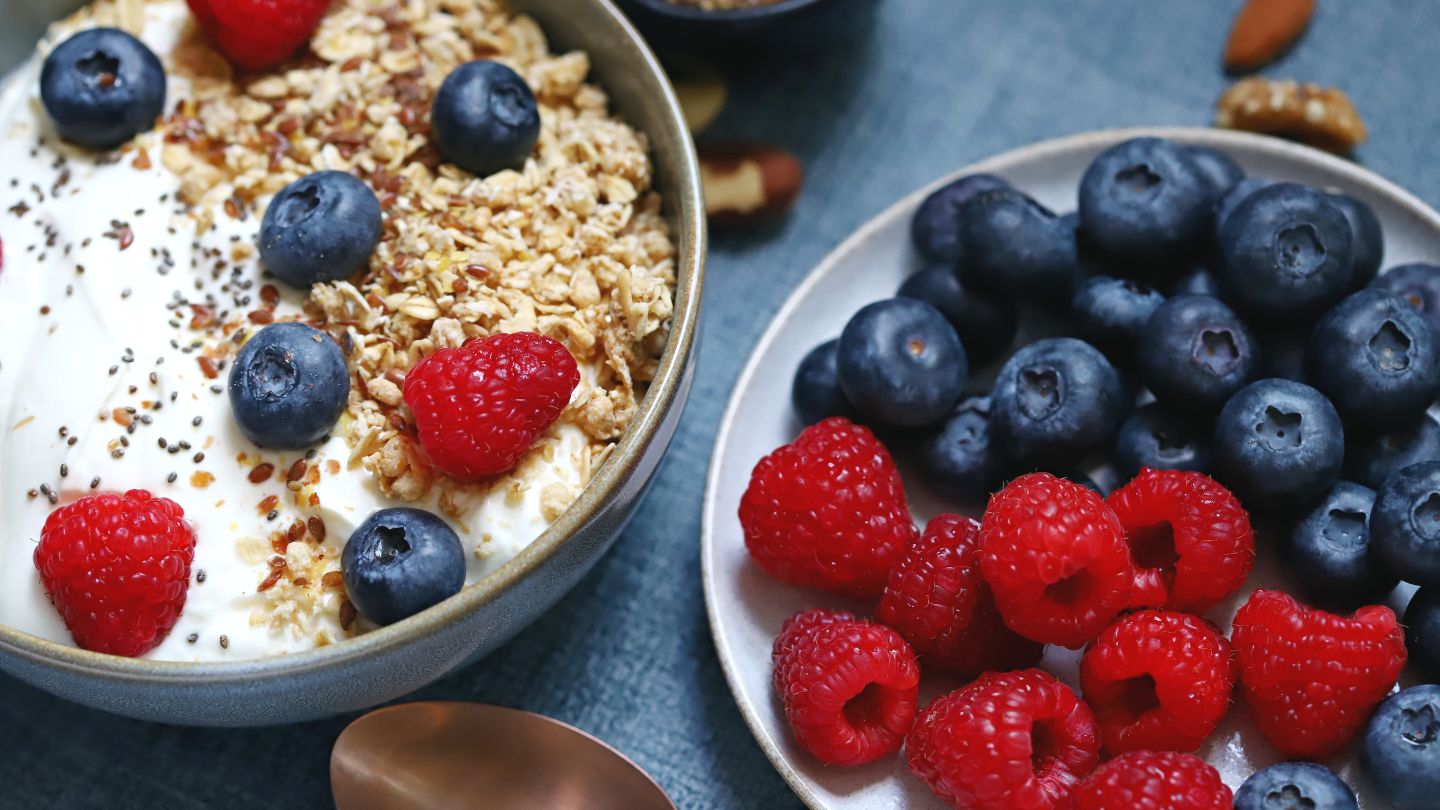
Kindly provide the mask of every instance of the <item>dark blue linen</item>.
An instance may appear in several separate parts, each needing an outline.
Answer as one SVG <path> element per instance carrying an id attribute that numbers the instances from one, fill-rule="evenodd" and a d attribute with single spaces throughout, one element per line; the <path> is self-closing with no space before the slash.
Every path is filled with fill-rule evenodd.
<path id="1" fill-rule="evenodd" d="M 708 633 L 699 582 L 698 542 L 704 476 L 718 419 L 750 348 L 788 293 L 820 259 L 855 228 L 911 190 L 964 164 L 1022 144 L 1090 129 L 1123 126 L 1209 124 L 1214 100 L 1227 84 L 1218 63 L 1230 21 L 1241 0 L 1154 3 L 1149 0 L 879 0 L 873 23 L 802 62 L 754 64 L 730 76 L 730 102 L 712 134 L 761 139 L 798 153 L 809 172 L 804 193 L 786 223 L 758 232 L 716 235 L 712 247 L 698 375 L 688 413 L 654 488 L 617 548 L 557 608 L 489 659 L 413 696 L 417 699 L 463 699 L 522 707 L 569 721 L 615 744 L 652 772 L 682 807 L 786 808 L 799 805 L 755 745 L 725 686 Z M 0 675 L 0 807 L 207 808 L 316 808 L 328 806 L 329 746 L 349 717 L 289 727 L 234 731 L 173 728 L 130 721 L 73 706 Z M 1342 86 L 1351 93 L 1372 131 L 1359 159 L 1434 204 L 1440 201 L 1440 102 L 1426 68 L 1440 62 L 1440 7 L 1422 0 L 1322 4 L 1301 46 L 1267 73 Z"/>

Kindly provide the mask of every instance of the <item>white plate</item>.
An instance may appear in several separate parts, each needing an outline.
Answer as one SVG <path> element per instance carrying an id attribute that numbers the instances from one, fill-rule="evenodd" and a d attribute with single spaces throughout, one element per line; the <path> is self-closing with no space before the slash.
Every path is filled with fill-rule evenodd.
<path id="1" fill-rule="evenodd" d="M 856 769 L 826 767 L 795 746 L 771 687 L 770 648 L 782 620 L 796 611 L 812 607 L 840 607 L 868 614 L 874 606 L 780 583 L 768 577 L 748 558 L 737 517 L 738 505 L 755 462 L 799 432 L 789 405 L 791 377 L 799 361 L 813 346 L 837 336 L 852 313 L 871 301 L 892 296 L 904 278 L 921 264 L 908 239 L 912 212 L 930 191 L 955 177 L 982 171 L 997 174 L 1058 212 L 1074 210 L 1078 181 L 1095 154 L 1122 140 L 1148 134 L 1217 147 L 1234 157 L 1250 174 L 1340 189 L 1370 204 L 1385 228 L 1385 267 L 1412 261 L 1440 259 L 1440 215 L 1408 192 L 1348 161 L 1287 142 L 1241 133 L 1208 129 L 1102 130 L 1020 148 L 972 165 L 904 199 L 858 230 L 822 262 L 790 297 L 759 342 L 737 384 L 722 423 L 710 467 L 702 530 L 702 568 L 709 618 L 718 653 L 734 696 L 754 735 L 781 775 L 807 805 L 816 808 L 942 807 L 925 786 L 909 773 L 902 755 Z M 1242 703 L 1237 706 L 1200 754 L 1217 766 L 1233 789 L 1254 767 L 1275 761 L 1275 755 L 1249 724 Z M 1283 586 L 1262 544 L 1261 560 L 1243 592 L 1207 615 L 1225 627 L 1239 602 L 1254 586 Z M 902 468 L 917 520 L 957 509 L 926 494 L 914 475 Z M 1050 648 L 1042 665 L 1075 686 L 1075 654 Z M 1353 753 L 1332 763 L 1360 794 L 1366 810 L 1380 810 L 1380 803 L 1366 800 Z M 958 685 L 932 676 L 922 686 L 922 702 Z M 1402 608 L 1412 588 L 1396 593 L 1393 607 Z"/>

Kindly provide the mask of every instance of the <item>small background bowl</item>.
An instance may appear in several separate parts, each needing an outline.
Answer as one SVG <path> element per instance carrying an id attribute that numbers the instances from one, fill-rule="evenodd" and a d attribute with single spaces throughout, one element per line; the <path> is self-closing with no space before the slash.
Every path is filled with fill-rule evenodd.
<path id="1" fill-rule="evenodd" d="M 755 462 L 801 430 L 788 405 L 793 371 L 813 346 L 837 336 L 854 311 L 872 301 L 893 296 L 903 279 L 923 264 L 911 246 L 908 224 L 916 208 L 930 191 L 957 177 L 978 172 L 996 173 L 1060 214 L 1074 210 L 1079 178 L 1096 154 L 1119 141 L 1142 135 L 1158 135 L 1183 143 L 1209 145 L 1233 155 L 1250 174 L 1341 189 L 1372 206 L 1386 230 L 1385 268 L 1404 262 L 1440 260 L 1440 215 L 1405 190 L 1357 165 L 1310 148 L 1267 137 L 1214 129 L 1098 130 L 1015 149 L 971 165 L 903 199 L 861 227 L 822 262 L 795 290 L 763 334 L 734 388 L 712 456 L 702 521 L 702 572 L 711 629 L 727 680 L 745 719 L 773 766 L 809 807 L 826 810 L 944 807 L 896 756 L 857 768 L 828 768 L 796 746 L 771 685 L 770 647 L 782 620 L 799 610 L 822 606 L 870 616 L 875 605 L 784 584 L 766 575 L 748 557 L 736 514 Z M 1252 765 L 1266 766 L 1279 758 L 1256 731 L 1242 700 L 1238 701 L 1199 754 L 1215 765 L 1233 788 L 1238 786 Z M 1288 587 L 1273 553 L 1271 538 L 1260 538 L 1257 568 L 1240 592 L 1206 614 L 1227 630 L 1234 611 L 1254 587 Z M 901 461 L 911 509 L 922 521 L 942 512 L 962 512 L 978 517 L 984 504 L 955 504 L 928 490 L 919 476 Z M 1078 654 L 1051 646 L 1042 666 L 1078 689 Z M 1358 790 L 1365 810 L 1385 808 L 1368 795 L 1351 744 L 1348 754 L 1330 763 Z M 960 684 L 931 673 L 921 684 L 921 705 Z M 1390 606 L 1401 609 L 1415 589 L 1404 585 L 1391 596 Z"/>
<path id="2" fill-rule="evenodd" d="M 757 55 L 753 49 L 764 48 L 766 58 L 782 58 L 787 54 L 802 54 L 823 46 L 841 31 L 849 29 L 868 17 L 877 0 L 784 0 L 766 5 L 726 10 L 708 10 L 661 0 L 617 0 L 662 54 L 672 47 L 698 50 L 717 60 L 753 61 Z"/>
<path id="3" fill-rule="evenodd" d="M 610 0 L 509 0 L 512 8 L 536 18 L 556 48 L 583 49 L 592 57 L 592 76 L 609 93 L 613 111 L 650 137 L 656 187 L 662 194 L 677 250 L 677 282 L 670 339 L 650 389 L 615 452 L 571 508 L 516 558 L 453 598 L 414 617 L 352 640 L 300 654 L 237 662 L 187 663 L 129 659 L 87 652 L 0 626 L 0 670 L 66 699 L 140 719 L 190 725 L 243 726 L 294 722 L 368 707 L 407 694 L 496 649 L 559 600 L 614 542 L 641 498 L 675 432 L 690 387 L 707 237 L 694 146 L 674 94 L 652 53 Z M 43 28 L 37 8 L 53 21 L 80 4 L 72 2 L 37 3 L 32 0 L 0 0 L 0 19 L 6 20 L 4 46 L 24 49 L 0 53 L 0 64 L 16 64 L 28 57 Z M 35 22 L 27 32 L 19 21 Z"/>

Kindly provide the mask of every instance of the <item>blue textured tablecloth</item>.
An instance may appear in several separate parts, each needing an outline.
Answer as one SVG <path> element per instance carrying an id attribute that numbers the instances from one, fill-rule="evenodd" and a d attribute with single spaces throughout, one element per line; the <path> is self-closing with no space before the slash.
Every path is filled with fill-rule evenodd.
<path id="1" fill-rule="evenodd" d="M 1209 123 L 1213 101 L 1226 84 L 1217 60 L 1238 0 L 1084 0 L 880 0 L 873 24 L 801 62 L 756 64 L 730 76 L 730 101 L 713 134 L 761 139 L 787 147 L 801 157 L 810 175 L 802 197 L 785 224 L 759 233 L 717 235 L 712 246 L 698 377 L 683 425 L 653 490 L 618 547 L 557 608 L 489 659 L 413 696 L 424 699 L 464 699 L 521 707 L 561 718 L 609 740 L 652 772 L 682 807 L 792 807 L 796 802 L 755 745 L 728 693 L 708 634 L 699 581 L 698 536 L 704 474 L 721 411 L 751 346 L 791 288 L 845 235 L 906 192 L 970 161 L 1032 141 L 1102 127 Z M 327 767 L 331 742 L 350 717 L 289 727 L 236 731 L 173 728 L 125 720 L 73 706 L 0 675 L 0 807 L 311 808 L 330 806 Z M 1387 2 L 1324 0 L 1302 45 L 1268 73 L 1340 85 L 1351 93 L 1372 130 L 1360 160 L 1434 203 L 1440 202 L 1439 112 L 1433 75 L 1440 58 L 1440 6 L 1429 0 Z"/>

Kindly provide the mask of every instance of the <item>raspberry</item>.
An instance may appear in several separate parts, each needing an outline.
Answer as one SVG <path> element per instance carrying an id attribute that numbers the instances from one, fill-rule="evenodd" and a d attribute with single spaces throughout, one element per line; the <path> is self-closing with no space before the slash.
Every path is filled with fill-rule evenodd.
<path id="1" fill-rule="evenodd" d="M 820 609 L 811 609 L 796 613 L 783 622 L 772 649 L 772 659 L 777 661 L 790 653 L 799 641 L 805 638 L 813 630 L 823 626 L 862 621 L 850 612 Z M 780 689 L 777 678 L 777 689 Z"/>
<path id="2" fill-rule="evenodd" d="M 983 517 L 980 542 L 982 573 L 993 590 L 998 608 L 1010 628 L 1029 639 L 1078 649 L 1096 636 L 1128 604 L 1135 573 L 1118 519 L 1097 494 L 1082 486 L 1045 473 L 1033 473 L 1017 478 L 993 496 Z"/>
<path id="3" fill-rule="evenodd" d="M 1122 755 L 1102 765 L 1073 792 L 1073 810 L 1225 810 L 1232 809 L 1232 794 L 1215 768 L 1193 755 L 1164 751 L 1134 751 Z"/>
<path id="4" fill-rule="evenodd" d="M 1126 485 L 1106 498 L 1125 530 L 1136 569 L 1135 585 L 1129 606 L 1164 608 L 1192 612 L 1206 611 L 1241 587 L 1252 568 L 1255 555 L 1250 518 L 1237 499 L 1223 486 L 1201 473 L 1146 468 Z"/>
<path id="5" fill-rule="evenodd" d="M 186 0 L 199 26 L 233 65 L 246 70 L 259 70 L 276 64 L 291 56 L 307 43 L 331 4 L 331 0 Z"/>
<path id="6" fill-rule="evenodd" d="M 787 718 L 801 746 L 826 764 L 854 767 L 897 752 L 915 717 L 920 670 L 910 646 L 893 630 L 877 623 L 855 620 L 851 614 L 812 609 L 795 615 L 785 623 L 773 644 L 774 684 L 784 703 Z"/>
<path id="7" fill-rule="evenodd" d="M 922 664 L 970 679 L 986 671 L 1017 669 L 1037 664 L 1044 647 L 1018 635 L 1004 625 L 989 588 L 981 578 L 979 560 L 979 523 L 969 518 L 948 514 L 934 518 L 919 539 L 912 543 L 892 569 L 878 612 L 879 619 L 897 630 L 915 648 Z"/>
<path id="8" fill-rule="evenodd" d="M 1188 614 L 1147 610 L 1121 617 L 1087 648 L 1081 661 L 1080 680 L 1083 695 L 1096 714 L 1105 748 L 1110 755 L 1145 749 L 1193 751 L 1199 748 L 1227 712 L 1235 677 L 1235 664 L 1229 642 L 1206 620 Z"/>
<path id="9" fill-rule="evenodd" d="M 1232 625 L 1232 641 L 1238 657 L 1240 682 L 1261 731 L 1276 748 L 1289 757 L 1322 760 L 1338 752 L 1366 721 L 1372 709 L 1390 692 L 1407 658 L 1402 632 L 1391 609 L 1383 606 L 1365 606 L 1346 618 L 1299 604 L 1291 597 L 1278 591 L 1256 590 L 1235 615 Z"/>
<path id="10" fill-rule="evenodd" d="M 862 598 L 879 596 L 884 590 L 889 569 L 917 535 L 899 475 L 887 450 L 868 429 L 836 416 L 805 429 L 793 442 L 779 448 L 756 464 L 738 512 L 751 558 L 773 577 L 792 584 L 823 589 Z"/>
<path id="11" fill-rule="evenodd" d="M 1071 790 L 1098 763 L 1100 743 L 1092 712 L 1070 689 L 1050 675 L 1034 668 L 1015 672 L 986 674 L 972 683 L 937 699 L 922 712 L 906 739 L 907 759 L 912 770 L 940 797 L 955 807 L 971 810 L 995 810 L 1064 808 Z"/>
<path id="12" fill-rule="evenodd" d="M 195 537 L 180 505 L 139 489 L 120 494 L 104 493 L 88 496 L 53 511 L 46 519 L 33 559 L 48 595 L 79 647 L 92 651 L 131 657 L 142 655 L 157 646 L 173 628 L 186 601 Z"/>
<path id="13" fill-rule="evenodd" d="M 473 339 L 458 348 L 441 349 L 417 363 L 404 380 L 404 398 L 413 413 L 419 440 L 433 465 L 456 480 L 471 482 L 511 470 L 566 407 L 580 379 L 575 359 L 560 342 L 534 333 L 513 333 Z"/>

